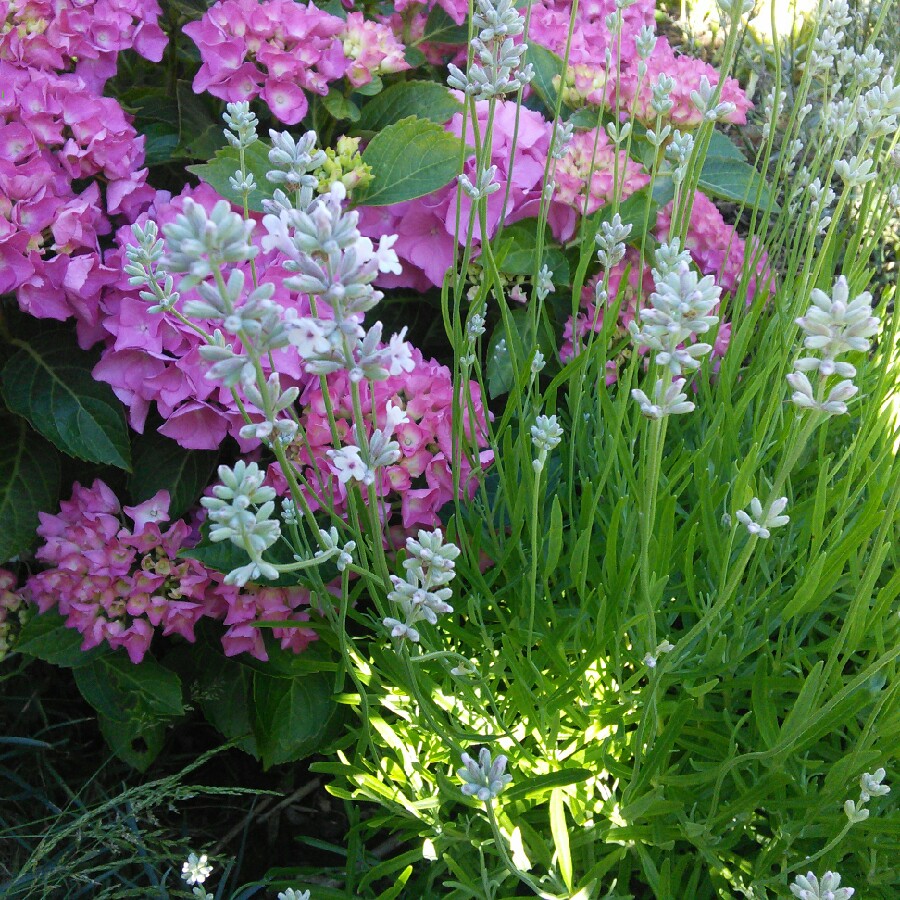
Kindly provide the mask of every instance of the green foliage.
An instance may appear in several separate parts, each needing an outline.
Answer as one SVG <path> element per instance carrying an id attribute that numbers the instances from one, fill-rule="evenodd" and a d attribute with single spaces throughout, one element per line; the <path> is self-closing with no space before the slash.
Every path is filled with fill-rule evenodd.
<path id="1" fill-rule="evenodd" d="M 204 489 L 209 483 L 218 454 L 214 451 L 189 451 L 155 431 L 148 431 L 142 435 L 133 437 L 132 443 L 133 463 L 129 486 L 133 501 L 137 504 L 149 499 L 162 489 L 168 491 L 170 498 L 169 515 L 172 520 L 182 516 L 193 506 Z"/>
<path id="2" fill-rule="evenodd" d="M 368 144 L 362 156 L 364 162 L 372 168 L 373 179 L 366 189 L 357 192 L 354 198 L 357 204 L 372 206 L 388 205 L 424 196 L 448 184 L 456 175 L 461 157 L 461 142 L 434 122 L 410 116 L 383 128 Z"/>
<path id="3" fill-rule="evenodd" d="M 188 166 L 187 170 L 215 189 L 217 193 L 240 206 L 243 202 L 243 196 L 232 190 L 228 180 L 239 170 L 239 151 L 230 146 L 219 149 L 211 160 L 206 163 Z M 263 212 L 262 201 L 272 197 L 274 191 L 265 174 L 273 168 L 268 159 L 271 146 L 259 139 L 245 150 L 245 170 L 255 178 L 255 189 L 249 194 L 248 202 L 249 209 L 256 212 Z"/>
<path id="4" fill-rule="evenodd" d="M 0 562 L 4 562 L 28 550 L 35 542 L 39 511 L 52 509 L 58 497 L 60 470 L 58 455 L 50 445 L 33 435 L 22 420 L 12 420 L 4 417 L 0 422 Z"/>
<path id="5" fill-rule="evenodd" d="M 6 363 L 0 375 L 3 398 L 10 411 L 25 417 L 37 431 L 67 455 L 91 462 L 104 463 L 126 469 L 130 469 L 130 450 L 127 425 L 122 407 L 109 386 L 92 378 L 90 357 L 75 347 L 68 334 L 55 330 L 28 341 L 16 340 L 17 351 Z"/>
<path id="6" fill-rule="evenodd" d="M 355 127 L 357 131 L 377 132 L 406 118 L 413 116 L 439 124 L 445 123 L 456 113 L 462 110 L 462 104 L 457 101 L 443 85 L 427 81 L 406 81 L 392 85 L 366 104 Z"/>

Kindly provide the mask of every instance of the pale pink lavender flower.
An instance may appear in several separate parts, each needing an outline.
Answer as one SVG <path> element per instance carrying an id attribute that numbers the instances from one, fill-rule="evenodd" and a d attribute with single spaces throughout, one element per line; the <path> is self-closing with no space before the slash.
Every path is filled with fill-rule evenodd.
<path id="1" fill-rule="evenodd" d="M 247 101 L 261 95 L 275 116 L 285 124 L 296 124 L 307 114 L 308 102 L 305 91 L 325 96 L 330 82 L 341 79 L 347 71 L 348 59 L 344 52 L 342 38 L 346 28 L 343 20 L 321 10 L 311 2 L 306 5 L 289 0 L 220 0 L 197 21 L 182 29 L 199 47 L 202 64 L 192 84 L 196 92 L 206 91 L 226 101 Z"/>
<path id="2" fill-rule="evenodd" d="M 83 637 L 82 649 L 88 650 L 105 642 L 114 648 L 124 648 L 133 662 L 142 660 L 155 636 L 177 634 L 193 644 L 197 622 L 204 617 L 220 621 L 227 627 L 221 641 L 227 656 L 246 652 L 263 661 L 268 658 L 261 629 L 251 623 L 258 621 L 308 621 L 307 613 L 298 608 L 309 604 L 309 593 L 301 588 L 238 588 L 224 583 L 224 575 L 209 569 L 196 560 L 180 558 L 178 552 L 196 543 L 196 533 L 183 519 L 168 525 L 169 496 L 165 491 L 134 507 L 123 506 L 108 485 L 97 479 L 89 489 L 75 483 L 71 500 L 62 502 L 58 514 L 41 513 L 38 534 L 44 541 L 35 556 L 48 567 L 30 578 L 23 590 L 43 614 L 55 608 Z M 315 638 L 315 631 L 301 627 L 272 628 L 271 632 L 284 649 L 300 652 Z"/>

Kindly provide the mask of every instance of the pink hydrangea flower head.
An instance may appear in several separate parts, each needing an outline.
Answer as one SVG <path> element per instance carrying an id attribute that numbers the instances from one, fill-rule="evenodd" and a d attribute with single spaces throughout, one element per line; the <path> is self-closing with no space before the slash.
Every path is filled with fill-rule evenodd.
<path id="1" fill-rule="evenodd" d="M 119 52 L 131 48 L 149 60 L 159 63 L 168 40 L 158 25 L 161 9 L 155 0 L 8 0 L 5 25 L 0 31 L 0 58 L 23 68 L 63 72 L 75 71 L 93 91 L 100 93 L 105 82 L 116 70 L 116 58 Z"/>
<path id="2" fill-rule="evenodd" d="M 257 445 L 257 441 L 239 436 L 245 421 L 230 390 L 205 377 L 209 367 L 199 354 L 204 338 L 171 313 L 149 313 L 149 305 L 139 297 L 139 290 L 130 285 L 122 269 L 125 247 L 135 241 L 131 228 L 124 227 L 116 234 L 117 250 L 107 258 L 117 266 L 119 274 L 114 284 L 103 293 L 101 305 L 106 344 L 93 373 L 96 379 L 107 382 L 129 410 L 130 425 L 141 433 L 152 404 L 165 421 L 159 431 L 189 449 L 218 449 L 227 435 L 233 435 L 246 451 Z M 196 188 L 185 188 L 177 198 L 160 191 L 150 209 L 136 220 L 142 224 L 150 218 L 162 228 L 176 218 L 188 197 L 210 212 L 221 199 L 211 187 L 202 184 Z M 276 249 L 261 253 L 256 260 L 263 281 L 275 283 L 274 301 L 302 316 L 310 314 L 308 298 L 291 293 L 283 284 L 289 273 L 282 266 L 284 259 Z M 306 374 L 295 347 L 274 351 L 272 356 L 285 388 L 292 385 L 303 387 L 313 378 Z M 193 289 L 182 294 L 185 301 L 198 296 Z M 212 331 L 215 324 L 201 321 L 200 326 Z M 253 240 L 260 246 L 264 235 L 256 234 Z M 242 264 L 250 284 L 249 266 Z M 268 357 L 263 364 L 268 372 Z"/>
<path id="3" fill-rule="evenodd" d="M 0 60 L 0 82 L 6 86 L 0 105 L 0 168 L 0 291 L 16 291 L 20 308 L 37 318 L 75 319 L 81 344 L 88 347 L 101 336 L 99 297 L 103 289 L 116 280 L 116 270 L 105 263 L 99 241 L 111 232 L 113 217 L 127 222 L 148 203 L 154 192 L 145 184 L 143 137 L 138 135 L 116 100 L 97 96 L 79 77 L 34 69 L 22 69 Z M 15 93 L 18 103 L 7 102 L 6 92 Z"/>
<path id="4" fill-rule="evenodd" d="M 365 19 L 361 12 L 350 12 L 347 17 L 343 38 L 343 51 L 349 62 L 347 77 L 352 85 L 361 86 L 369 83 L 373 77 L 402 71 L 411 68 L 404 56 L 404 46 L 397 38 L 391 28 L 387 25 Z"/>
<path id="5" fill-rule="evenodd" d="M 287 124 L 297 124 L 307 112 L 308 104 L 304 91 L 326 95 L 328 84 L 343 77 L 349 65 L 341 41 L 346 25 L 340 18 L 322 11 L 311 2 L 305 5 L 289 0 L 221 0 L 207 10 L 200 20 L 189 23 L 183 30 L 199 47 L 202 63 L 193 83 L 195 92 L 206 91 L 226 101 L 249 101 L 261 93 L 277 118 Z"/>
<path id="6" fill-rule="evenodd" d="M 426 361 L 419 350 L 412 348 L 412 370 L 373 384 L 361 383 L 362 412 L 369 424 L 374 416 L 377 428 L 386 428 L 389 405 L 408 419 L 397 426 L 392 437 L 399 444 L 400 459 L 377 470 L 375 486 L 380 505 L 379 514 L 389 527 L 400 526 L 408 534 L 415 527 L 432 527 L 439 524 L 438 511 L 453 498 L 452 443 L 453 386 L 450 371 L 433 360 Z M 303 437 L 290 446 L 288 456 L 299 468 L 310 487 L 307 496 L 312 509 L 332 508 L 340 514 L 346 513 L 348 485 L 341 478 L 344 456 L 335 461 L 335 449 L 321 385 L 317 382 L 309 386 L 301 399 L 303 406 L 300 423 Z M 352 446 L 351 424 L 353 416 L 350 380 L 344 371 L 327 376 L 327 388 L 336 421 L 338 439 L 342 446 Z M 464 407 L 463 430 L 479 449 L 478 467 L 486 466 L 493 457 L 487 447 L 486 421 L 479 388 L 473 381 L 468 387 L 475 422 L 470 417 L 468 401 L 460 403 Z M 478 482 L 471 462 L 464 455 L 461 461 L 460 488 L 464 495 L 471 497 Z M 270 465 L 268 479 L 283 494 L 288 487 L 278 464 Z M 374 426 L 368 426 L 369 437 Z"/>
<path id="7" fill-rule="evenodd" d="M 578 215 L 589 215 L 612 200 L 617 189 L 622 200 L 649 184 L 650 179 L 640 164 L 628 158 L 624 151 L 617 151 L 604 130 L 598 129 L 575 132 L 563 158 L 557 162 L 555 172 L 557 187 L 548 219 L 555 236 L 562 241 L 568 241 L 574 233 Z"/>
<path id="8" fill-rule="evenodd" d="M 651 106 L 654 85 L 661 74 L 669 75 L 676 84 L 669 97 L 674 104 L 666 119 L 677 127 L 684 129 L 698 126 L 704 117 L 691 98 L 691 93 L 699 89 L 704 76 L 713 87 L 719 85 L 720 75 L 712 66 L 702 60 L 686 55 L 676 53 L 665 38 L 659 38 L 653 53 L 647 61 L 647 74 L 640 80 L 636 68 L 629 68 L 621 79 L 621 92 L 623 99 L 623 107 L 627 110 L 633 109 L 635 117 L 645 124 L 652 125 L 656 119 L 656 113 Z M 727 77 L 719 101 L 734 103 L 735 111 L 725 119 L 734 124 L 746 124 L 746 114 L 753 105 L 735 78 Z"/>
<path id="9" fill-rule="evenodd" d="M 755 243 L 749 248 L 744 240 L 739 236 L 735 227 L 727 224 L 714 202 L 700 192 L 695 192 L 685 245 L 702 275 L 713 275 L 716 281 L 724 290 L 734 294 L 738 291 L 747 264 L 747 304 L 752 302 L 758 290 L 765 290 L 770 294 L 774 293 L 774 282 L 771 267 L 764 249 Z M 671 202 L 659 211 L 655 232 L 658 240 L 663 241 L 669 240 L 673 207 Z M 749 252 L 752 259 L 746 260 Z"/>
<path id="10" fill-rule="evenodd" d="M 309 593 L 299 588 L 238 588 L 224 584 L 224 577 L 196 560 L 179 558 L 180 550 L 194 545 L 196 533 L 181 519 L 163 529 L 159 526 L 169 520 L 169 495 L 164 491 L 136 506 L 123 508 L 109 487 L 98 479 L 89 489 L 75 483 L 71 500 L 61 502 L 59 514 L 41 513 L 38 534 L 45 541 L 35 556 L 48 567 L 29 578 L 24 592 L 42 613 L 55 609 L 66 618 L 66 625 L 82 633 L 84 651 L 106 642 L 113 648 L 124 648 L 133 663 L 141 662 L 155 636 L 177 635 L 194 643 L 196 623 L 204 617 L 221 621 L 230 626 L 221 639 L 227 655 L 246 651 L 263 660 L 267 658 L 263 636 L 253 623 L 265 619 L 308 621 L 307 613 L 297 608 L 309 605 Z M 311 629 L 286 627 L 273 630 L 282 647 L 300 653 L 316 635 Z"/>

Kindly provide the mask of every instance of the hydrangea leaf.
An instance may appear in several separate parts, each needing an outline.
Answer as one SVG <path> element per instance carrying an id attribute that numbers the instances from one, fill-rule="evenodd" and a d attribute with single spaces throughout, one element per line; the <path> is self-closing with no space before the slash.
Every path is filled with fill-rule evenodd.
<path id="1" fill-rule="evenodd" d="M 233 190 L 229 183 L 230 178 L 235 175 L 239 168 L 239 151 L 229 146 L 220 149 L 210 161 L 206 163 L 188 166 L 187 170 L 212 187 L 221 196 L 239 205 L 243 204 L 242 196 Z M 245 166 L 247 171 L 255 177 L 256 188 L 250 193 L 248 203 L 250 210 L 258 212 L 263 212 L 262 200 L 271 198 L 274 192 L 274 188 L 267 179 L 266 173 L 274 168 L 268 160 L 268 154 L 271 148 L 266 142 L 259 140 L 245 150 Z"/>
<path id="2" fill-rule="evenodd" d="M 358 121 L 360 117 L 360 111 L 358 106 L 351 100 L 343 95 L 339 89 L 332 88 L 323 100 L 323 105 L 335 120 L 350 120 L 352 123 Z"/>
<path id="3" fill-rule="evenodd" d="M 556 108 L 558 86 L 561 82 L 563 71 L 563 60 L 556 54 L 539 44 L 530 42 L 525 55 L 525 62 L 532 64 L 534 71 L 534 77 L 531 83 L 541 99 L 551 112 Z"/>
<path id="4" fill-rule="evenodd" d="M 447 185 L 459 171 L 461 146 L 458 137 L 448 133 L 438 124 L 415 116 L 411 116 L 386 127 L 373 138 L 364 151 L 362 160 L 372 168 L 373 179 L 365 191 L 360 191 L 355 199 L 359 205 L 377 206 L 394 204 L 427 195 Z"/>
<path id="5" fill-rule="evenodd" d="M 759 209 L 766 210 L 771 202 L 773 212 L 780 212 L 780 207 L 772 199 L 770 190 L 754 167 L 744 160 L 736 158 L 732 155 L 726 156 L 711 155 L 712 149 L 704 161 L 698 185 L 702 191 L 712 197 L 733 202 L 753 205 L 759 191 Z"/>
<path id="6" fill-rule="evenodd" d="M 83 636 L 78 630 L 67 626 L 65 617 L 54 611 L 50 611 L 30 617 L 23 627 L 15 646 L 16 652 L 36 658 L 60 667 L 75 668 L 91 664 L 100 656 L 111 651 L 108 645 L 104 644 L 88 651 L 82 650 Z"/>
<path id="7" fill-rule="evenodd" d="M 67 455 L 90 462 L 112 465 L 130 470 L 130 449 L 128 430 L 122 405 L 107 384 L 93 380 L 91 356 L 77 348 L 65 332 L 55 330 L 28 341 L 15 341 L 19 349 L 8 361 L 0 374 L 3 396 L 9 410 L 26 418 L 36 430 Z"/>
<path id="8" fill-rule="evenodd" d="M 133 443 L 133 471 L 128 483 L 133 502 L 137 504 L 149 499 L 161 490 L 168 490 L 170 497 L 169 513 L 171 521 L 178 518 L 191 507 L 209 482 L 218 453 L 214 451 L 185 450 L 175 442 L 155 431 L 136 437 Z"/>
<path id="9" fill-rule="evenodd" d="M 465 23 L 457 24 L 440 5 L 435 4 L 428 15 L 423 36 L 423 40 L 433 43 L 460 45 L 468 43 L 469 37 L 469 26 Z"/>
<path id="10" fill-rule="evenodd" d="M 500 271 L 506 275 L 519 276 L 532 276 L 535 268 L 535 254 L 537 250 L 536 219 L 525 219 L 505 228 L 499 246 L 495 251 Z M 543 261 L 553 273 L 553 283 L 558 286 L 569 284 L 569 271 L 568 262 L 562 250 L 551 242 L 544 241 Z"/>
<path id="11" fill-rule="evenodd" d="M 51 509 L 57 502 L 59 491 L 60 467 L 58 454 L 53 448 L 30 431 L 24 421 L 3 419 L 0 423 L 0 562 L 4 562 L 28 550 L 35 541 L 39 511 Z"/>
<path id="12" fill-rule="evenodd" d="M 132 664 L 124 653 L 112 653 L 95 660 L 92 664 L 74 669 L 76 683 L 84 699 L 97 711 L 101 730 L 114 753 L 140 771 L 147 769 L 162 747 L 166 724 L 184 714 L 181 682 L 177 675 L 148 656 L 139 665 Z"/>
<path id="13" fill-rule="evenodd" d="M 290 678 L 274 677 L 258 672 L 254 675 L 253 696 L 254 731 L 259 751 L 265 768 L 282 763 L 301 759 L 317 751 L 332 737 L 341 717 L 341 707 L 333 700 L 334 678 L 324 672 Z"/>
<path id="14" fill-rule="evenodd" d="M 378 132 L 385 128 L 410 116 L 415 116 L 440 124 L 447 122 L 456 113 L 463 109 L 462 104 L 453 97 L 448 89 L 441 84 L 423 81 L 409 81 L 395 84 L 384 91 L 364 106 L 359 121 L 355 127 L 356 131 Z"/>

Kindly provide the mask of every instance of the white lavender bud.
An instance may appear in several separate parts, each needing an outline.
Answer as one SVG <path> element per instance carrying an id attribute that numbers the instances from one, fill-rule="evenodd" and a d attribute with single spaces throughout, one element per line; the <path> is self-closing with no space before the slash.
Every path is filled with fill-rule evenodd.
<path id="1" fill-rule="evenodd" d="M 163 261 L 166 268 L 175 273 L 187 273 L 181 282 L 182 290 L 195 285 L 206 279 L 226 263 L 236 263 L 252 260 L 260 251 L 249 242 L 255 222 L 251 220 L 246 221 L 238 214 L 232 211 L 227 200 L 218 201 L 209 216 L 204 207 L 188 197 L 184 202 L 183 212 L 171 223 L 164 227 L 167 253 Z"/>
<path id="2" fill-rule="evenodd" d="M 642 60 L 648 60 L 652 54 L 657 42 L 657 38 L 654 29 L 648 25 L 643 25 L 635 39 L 635 45 L 638 56 Z"/>
<path id="3" fill-rule="evenodd" d="M 639 405 L 642 413 L 645 417 L 652 419 L 660 419 L 670 415 L 685 414 L 694 410 L 695 404 L 687 399 L 687 395 L 682 390 L 685 384 L 685 379 L 679 378 L 666 384 L 665 380 L 661 379 L 657 380 L 654 387 L 652 401 L 642 390 L 634 389 L 630 392 L 632 397 Z"/>
<path id="4" fill-rule="evenodd" d="M 610 269 L 620 262 L 625 254 L 625 242 L 632 232 L 633 226 L 629 224 L 623 224 L 620 216 L 617 212 L 610 222 L 602 222 L 600 228 L 600 233 L 596 235 L 595 240 L 599 248 L 597 253 L 598 259 L 605 268 Z"/>
<path id="5" fill-rule="evenodd" d="M 747 529 L 751 535 L 755 535 L 762 539 L 768 539 L 771 533 L 771 529 L 783 526 L 790 521 L 789 516 L 781 515 L 788 502 L 786 497 L 777 498 L 764 514 L 761 502 L 755 496 L 750 502 L 750 514 L 743 510 L 736 511 L 736 517 Z"/>
<path id="6" fill-rule="evenodd" d="M 856 156 L 852 156 L 850 160 L 838 160 L 835 164 L 835 171 L 848 187 L 859 186 L 873 180 L 877 177 L 877 171 L 873 171 L 874 161 L 870 159 L 861 160 Z"/>
<path id="7" fill-rule="evenodd" d="M 459 174 L 458 180 L 462 189 L 472 200 L 477 201 L 490 195 L 501 189 L 501 185 L 495 181 L 497 170 L 497 165 L 492 165 L 482 172 L 478 179 L 478 184 L 475 186 L 465 174 Z"/>
<path id="8" fill-rule="evenodd" d="M 884 796 L 890 793 L 890 786 L 883 783 L 887 771 L 883 768 L 879 768 L 873 773 L 865 773 L 861 776 L 859 781 L 861 790 L 860 797 L 860 803 L 866 803 L 871 797 L 880 796 Z"/>
<path id="9" fill-rule="evenodd" d="M 320 541 L 322 548 L 314 553 L 314 558 L 325 560 L 325 559 L 336 558 L 336 565 L 339 572 L 343 572 L 353 561 L 352 553 L 356 547 L 355 541 L 351 541 L 341 544 L 336 527 L 332 526 L 329 531 L 319 530 Z"/>
<path id="10" fill-rule="evenodd" d="M 458 776 L 464 783 L 461 789 L 464 796 L 472 796 L 483 802 L 488 803 L 495 799 L 512 780 L 512 776 L 505 773 L 507 759 L 504 755 L 500 755 L 492 762 L 491 754 L 487 748 L 481 748 L 477 762 L 466 752 L 460 756 L 464 766 L 457 771 Z"/>
<path id="11" fill-rule="evenodd" d="M 250 109 L 249 102 L 242 101 L 227 104 L 223 119 L 229 127 L 222 131 L 230 145 L 236 149 L 245 149 L 257 141 L 257 127 L 258 121 L 256 115 Z"/>

